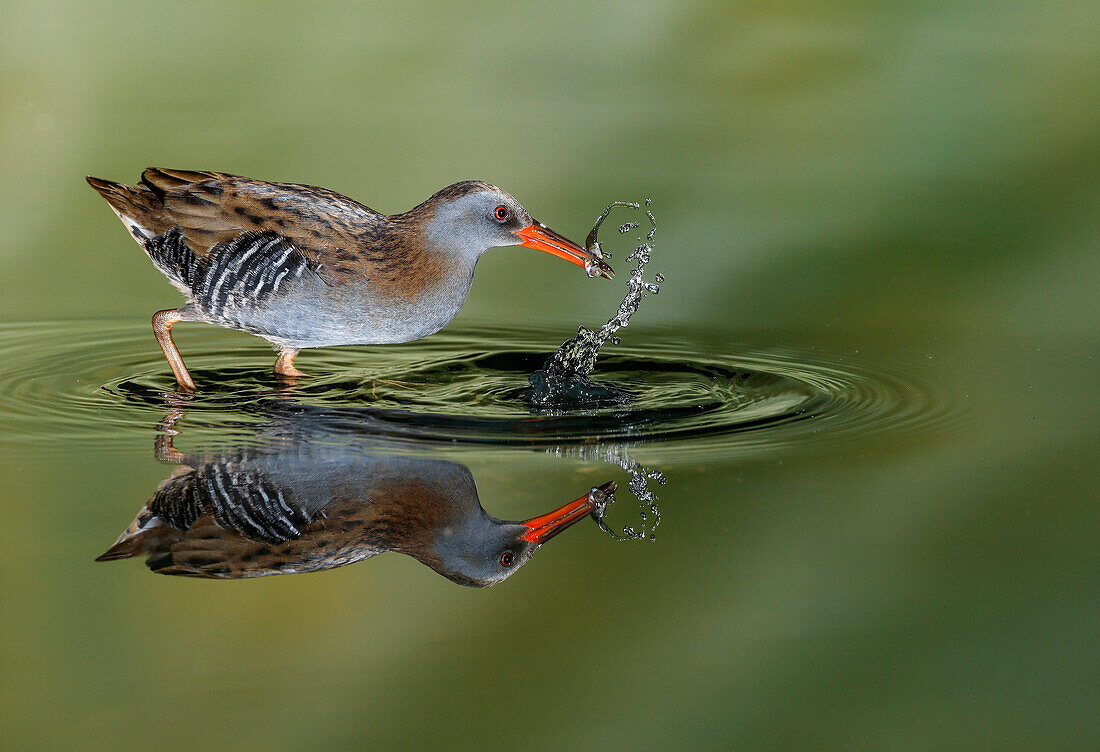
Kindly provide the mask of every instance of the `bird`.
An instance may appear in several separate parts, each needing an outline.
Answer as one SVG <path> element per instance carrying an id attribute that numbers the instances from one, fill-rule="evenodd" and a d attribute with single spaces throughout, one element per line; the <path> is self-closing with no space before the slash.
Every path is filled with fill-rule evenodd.
<path id="1" fill-rule="evenodd" d="M 187 299 L 181 307 L 157 311 L 151 319 L 155 336 L 182 391 L 196 391 L 195 383 L 172 339 L 172 326 L 182 321 L 205 322 L 258 335 L 272 344 L 278 352 L 273 371 L 282 378 L 301 377 L 293 362 L 302 349 L 339 345 L 405 343 L 436 333 L 456 316 L 470 291 L 477 258 L 492 247 L 514 245 L 538 249 L 584 267 L 589 276 L 614 277 L 598 248 L 586 249 L 536 221 L 518 201 L 500 188 L 480 180 L 466 180 L 447 186 L 406 212 L 385 215 L 331 190 L 315 186 L 265 181 L 218 172 L 147 168 L 134 186 L 89 176 L 85 179 L 105 200 L 156 267 Z"/>
<path id="2" fill-rule="evenodd" d="M 161 458 L 181 463 L 174 474 L 163 481 L 118 539 L 97 561 L 117 560 L 147 554 L 146 564 L 154 573 L 216 579 L 237 579 L 317 571 L 343 566 L 390 551 L 409 555 L 457 584 L 473 587 L 491 586 L 513 575 L 543 543 L 613 500 L 615 482 L 609 482 L 548 513 L 523 521 L 503 521 L 488 514 L 481 506 L 473 476 L 464 464 L 429 457 L 402 455 L 364 445 L 318 442 L 305 435 L 269 446 L 238 447 L 206 456 L 185 454 L 160 446 Z"/>

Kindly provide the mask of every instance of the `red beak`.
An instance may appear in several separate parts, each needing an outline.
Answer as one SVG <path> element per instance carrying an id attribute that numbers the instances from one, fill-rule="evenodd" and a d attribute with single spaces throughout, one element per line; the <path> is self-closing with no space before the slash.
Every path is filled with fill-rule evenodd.
<path id="1" fill-rule="evenodd" d="M 519 537 L 525 540 L 540 545 L 599 508 L 609 495 L 613 494 L 617 485 L 612 481 L 592 490 L 587 494 L 550 513 L 533 518 L 522 523 L 529 529 Z"/>
<path id="2" fill-rule="evenodd" d="M 599 257 L 538 222 L 534 220 L 531 225 L 513 232 L 525 241 L 518 245 L 547 252 L 583 267 L 587 270 L 593 264 L 601 277 L 612 279 L 614 275 L 613 270 Z"/>

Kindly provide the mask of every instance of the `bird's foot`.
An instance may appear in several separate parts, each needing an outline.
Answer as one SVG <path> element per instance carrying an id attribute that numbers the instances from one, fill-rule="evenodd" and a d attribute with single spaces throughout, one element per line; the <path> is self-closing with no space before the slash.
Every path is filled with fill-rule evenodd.
<path id="1" fill-rule="evenodd" d="M 295 378 L 304 377 L 307 375 L 295 368 L 293 362 L 298 353 L 298 350 L 287 350 L 280 353 L 273 367 L 274 372 L 277 376 L 287 378 Z"/>
<path id="2" fill-rule="evenodd" d="M 308 375 L 291 366 L 284 369 L 275 368 L 274 371 L 275 375 L 284 378 L 293 378 L 306 377 Z"/>

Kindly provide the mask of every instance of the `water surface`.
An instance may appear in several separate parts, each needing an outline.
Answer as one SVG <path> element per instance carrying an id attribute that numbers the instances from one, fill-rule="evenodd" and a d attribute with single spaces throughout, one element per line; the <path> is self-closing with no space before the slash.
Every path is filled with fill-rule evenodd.
<path id="1" fill-rule="evenodd" d="M 13 325 L 0 328 L 0 342 L 15 377 L 6 381 L 0 399 L 9 439 L 29 444 L 52 440 L 42 428 L 63 429 L 70 438 L 108 442 L 126 428 L 142 429 L 159 422 L 167 406 L 183 406 L 196 429 L 222 437 L 251 428 L 272 412 L 301 414 L 326 425 L 331 435 L 374 435 L 451 444 L 511 446 L 561 446 L 622 441 L 654 443 L 674 462 L 774 450 L 786 452 L 819 447 L 822 432 L 837 441 L 848 435 L 940 430 L 960 417 L 952 398 L 935 385 L 935 370 L 914 358 L 877 358 L 795 345 L 769 347 L 705 338 L 699 333 L 633 330 L 630 341 L 606 347 L 594 378 L 633 394 L 630 404 L 588 409 L 548 409 L 526 404 L 527 375 L 544 362 L 559 331 L 481 326 L 469 331 L 454 327 L 413 347 L 335 348 L 311 352 L 302 358 L 312 376 L 290 384 L 271 375 L 267 349 L 243 337 L 211 327 L 196 327 L 184 338 L 189 366 L 202 379 L 197 395 L 176 392 L 144 323 L 103 322 Z M 89 330 L 96 332 L 94 344 L 82 341 Z"/>
<path id="2" fill-rule="evenodd" d="M 253 672 L 295 670 L 307 695 L 335 700 L 366 693 L 395 711 L 422 693 L 400 676 L 427 655 L 432 678 L 474 691 L 483 662 L 519 682 L 513 664 L 565 629 L 589 635 L 576 650 L 590 666 L 587 721 L 627 712 L 631 702 L 605 674 L 647 681 L 686 663 L 695 683 L 736 692 L 795 694 L 806 707 L 844 709 L 822 696 L 836 681 L 790 685 L 792 664 L 875 686 L 882 670 L 903 670 L 918 657 L 946 693 L 973 693 L 973 662 L 918 651 L 928 619 L 946 629 L 943 640 L 1051 688 L 1063 675 L 1027 667 L 1017 647 L 1034 626 L 1006 612 L 1020 602 L 1069 615 L 1095 593 L 1080 567 L 1080 477 L 1072 472 L 1086 413 L 1072 409 L 1072 387 L 1052 391 L 1051 375 L 1087 366 L 1071 357 L 978 337 L 949 341 L 934 332 L 905 348 L 883 332 L 776 331 L 737 341 L 712 332 L 638 328 L 601 358 L 595 377 L 635 392 L 632 404 L 573 413 L 533 409 L 522 400 L 526 377 L 561 340 L 561 328 L 457 327 L 409 348 L 335 348 L 304 355 L 302 364 L 313 376 L 291 386 L 270 375 L 270 351 L 246 337 L 208 327 L 182 329 L 180 340 L 201 390 L 180 395 L 143 321 L 8 324 L 0 329 L 6 371 L 0 403 L 0 462 L 12 498 L 34 499 L 8 537 L 8 598 L 23 614 L 56 613 L 48 640 L 34 640 L 20 617 L 8 622 L 41 667 L 24 691 L 73 703 L 96 687 L 106 703 L 136 708 L 130 677 L 140 664 L 178 676 L 156 703 L 181 704 L 208 678 L 248 664 Z M 178 465 L 165 462 L 165 441 L 189 457 L 250 457 L 272 443 L 306 446 L 315 457 L 359 456 L 382 441 L 382 455 L 419 457 L 470 472 L 485 510 L 498 519 L 529 519 L 610 480 L 620 485 L 602 525 L 584 519 L 537 552 L 530 563 L 481 600 L 406 557 L 383 556 L 326 572 L 235 583 L 185 582 L 153 575 L 135 562 L 93 563 Z M 1060 484 L 1058 510 L 1034 508 L 1026 488 L 1041 477 Z M 97 621 L 98 652 L 84 658 L 85 625 L 66 617 L 75 607 Z M 302 721 L 318 709 L 287 705 L 274 686 L 256 698 Z M 242 635 L 195 654 L 190 633 L 225 630 Z M 1043 566 L 1072 574 L 1054 591 L 1024 573 Z M 1057 432 L 1039 428 L 1031 416 L 1048 408 L 1064 410 Z M 303 649 L 302 634 L 329 644 L 272 662 L 271 650 Z M 106 732 L 113 716 L 89 708 L 83 721 Z M 687 705 L 666 699 L 660 716 L 689 712 Z M 44 588 L 38 584 L 47 572 L 74 585 Z M 236 702 L 234 689 L 213 692 L 218 704 Z M 536 661 L 535 669 L 551 683 L 557 669 Z M 720 691 L 695 709 L 723 707 Z M 1064 516 L 1067 525 L 1039 524 L 1051 514 Z M 494 647 L 470 649 L 488 634 Z M 727 642 L 736 633 L 740 657 Z"/>

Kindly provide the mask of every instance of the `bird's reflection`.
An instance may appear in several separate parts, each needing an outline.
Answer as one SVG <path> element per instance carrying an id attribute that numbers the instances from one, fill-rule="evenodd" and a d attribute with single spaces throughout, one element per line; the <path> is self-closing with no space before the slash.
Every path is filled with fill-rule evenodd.
<path id="1" fill-rule="evenodd" d="M 299 422 L 291 432 L 280 432 L 279 440 L 212 454 L 189 456 L 176 450 L 169 430 L 158 439 L 158 455 L 181 466 L 161 484 L 116 542 L 96 560 L 113 560 L 147 554 L 147 566 L 156 573 L 226 579 L 315 571 L 342 566 L 390 551 L 407 554 L 458 584 L 481 587 L 498 583 L 518 570 L 544 542 L 611 501 L 616 484 L 607 482 L 549 513 L 523 521 L 502 521 L 488 514 L 480 504 L 473 476 L 465 466 L 452 461 L 397 454 L 365 442 L 329 443 Z M 170 430 L 178 415 L 166 421 Z"/>

